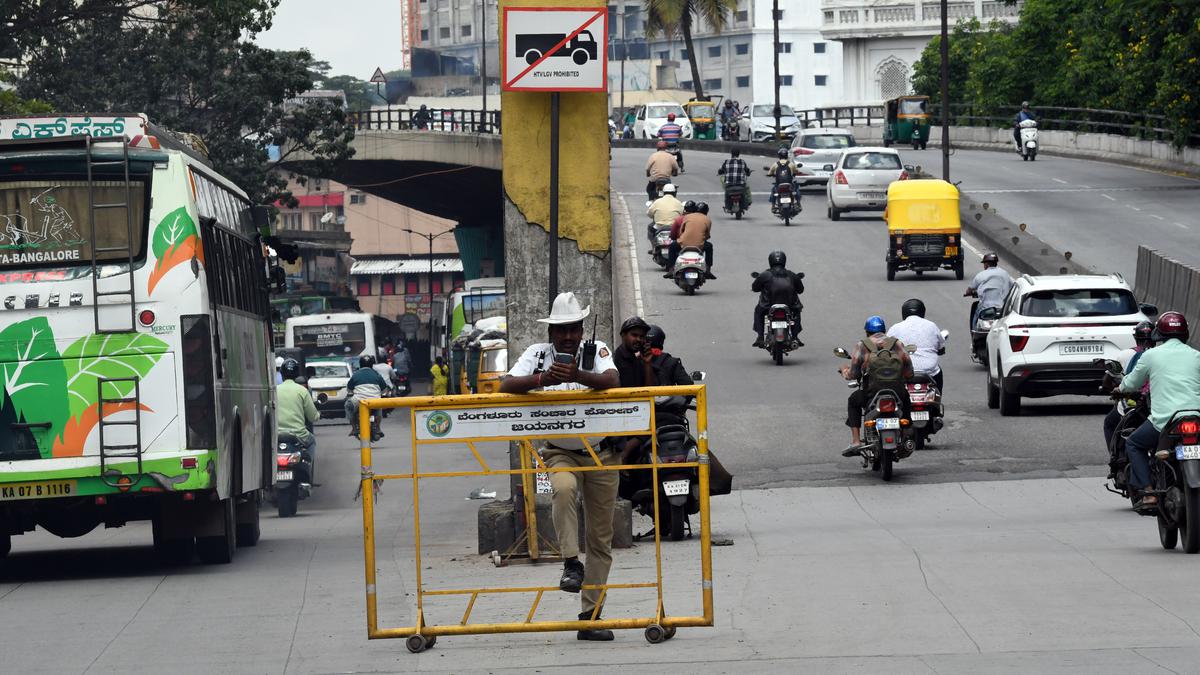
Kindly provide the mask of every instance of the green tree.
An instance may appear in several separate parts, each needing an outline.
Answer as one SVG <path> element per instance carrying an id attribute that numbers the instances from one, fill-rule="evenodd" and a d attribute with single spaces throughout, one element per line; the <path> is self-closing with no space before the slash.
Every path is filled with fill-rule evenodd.
<path id="1" fill-rule="evenodd" d="M 702 20 L 715 32 L 719 33 L 727 27 L 730 13 L 736 11 L 736 0 L 646 0 L 647 17 L 646 32 L 648 38 L 652 38 L 660 33 L 669 39 L 681 34 L 684 41 L 691 70 L 693 88 L 697 99 L 705 99 L 703 84 L 699 70 L 696 51 L 693 44 L 692 31 L 697 20 Z"/>
<path id="2" fill-rule="evenodd" d="M 348 108 L 353 111 L 367 110 L 372 106 L 386 103 L 385 99 L 377 94 L 376 85 L 348 75 L 321 77 L 321 89 L 340 90 L 346 94 Z"/>
<path id="3" fill-rule="evenodd" d="M 329 171 L 331 164 L 350 156 L 353 128 L 340 105 L 328 100 L 297 101 L 296 96 L 313 88 L 322 64 L 306 51 L 276 51 L 259 48 L 249 40 L 268 27 L 279 0 L 165 0 L 143 4 L 135 12 L 92 15 L 55 27 L 52 37 L 36 27 L 20 38 L 27 68 L 18 83 L 18 92 L 27 99 L 40 99 L 63 111 L 100 110 L 145 112 L 159 126 L 196 134 L 204 141 L 216 169 L 236 182 L 257 202 L 293 201 L 286 189 L 286 175 L 270 170 L 268 151 L 273 146 L 280 147 L 280 167 L 302 157 L 306 161 L 305 172 L 314 176 Z"/>

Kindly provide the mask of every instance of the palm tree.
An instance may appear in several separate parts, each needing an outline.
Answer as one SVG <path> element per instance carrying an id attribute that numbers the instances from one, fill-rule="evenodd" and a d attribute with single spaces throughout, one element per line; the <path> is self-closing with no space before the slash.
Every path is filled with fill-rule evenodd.
<path id="1" fill-rule="evenodd" d="M 696 97 L 699 101 L 705 99 L 697 58 L 692 39 L 693 22 L 698 18 L 702 18 L 717 34 L 727 27 L 730 13 L 736 11 L 736 0 L 645 0 L 647 13 L 646 33 L 649 39 L 660 33 L 669 39 L 677 35 L 682 35 L 686 47 L 692 75 L 692 82 Z"/>

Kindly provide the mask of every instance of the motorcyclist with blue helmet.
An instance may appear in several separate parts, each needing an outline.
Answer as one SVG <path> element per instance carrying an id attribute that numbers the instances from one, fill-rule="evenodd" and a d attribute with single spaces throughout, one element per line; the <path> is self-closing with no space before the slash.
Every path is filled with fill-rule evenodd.
<path id="1" fill-rule="evenodd" d="M 864 325 L 866 337 L 858 342 L 851 353 L 851 363 L 839 370 L 847 381 L 860 380 L 860 386 L 851 393 L 848 399 L 846 425 L 851 429 L 852 441 L 841 454 L 846 457 L 859 456 L 861 447 L 862 410 L 881 389 L 892 389 L 899 396 L 906 411 L 909 403 L 906 387 L 902 384 L 913 376 L 913 366 L 904 344 L 897 339 L 886 336 L 886 324 L 882 317 L 876 315 L 868 318 Z M 900 363 L 899 383 L 873 381 L 868 375 L 871 371 L 871 359 L 881 351 L 891 351 Z"/>

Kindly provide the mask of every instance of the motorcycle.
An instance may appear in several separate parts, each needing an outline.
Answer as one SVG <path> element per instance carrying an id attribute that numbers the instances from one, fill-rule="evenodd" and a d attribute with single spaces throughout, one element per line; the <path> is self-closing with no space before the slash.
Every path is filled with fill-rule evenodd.
<path id="1" fill-rule="evenodd" d="M 279 517 L 291 517 L 297 513 L 299 501 L 309 497 L 315 484 L 315 458 L 294 435 L 281 433 L 278 437 L 276 460 L 275 482 L 272 488 L 272 501 L 276 504 Z"/>
<path id="2" fill-rule="evenodd" d="M 688 295 L 694 295 L 697 289 L 701 287 L 705 282 L 708 269 L 702 250 L 694 247 L 686 247 L 679 252 L 672 271 L 674 283 Z"/>
<path id="3" fill-rule="evenodd" d="M 680 174 L 684 172 L 684 167 L 682 158 L 681 149 L 678 143 L 668 141 L 666 151 L 673 156 L 674 156 L 678 165 Z"/>
<path id="4" fill-rule="evenodd" d="M 668 184 L 672 182 L 669 177 L 658 177 L 650 181 L 653 183 L 653 187 L 650 186 L 650 182 L 648 182 L 647 191 L 648 198 L 647 207 L 655 200 L 662 197 L 664 194 L 663 188 Z"/>
<path id="5" fill-rule="evenodd" d="M 743 191 L 744 186 L 740 185 L 727 185 L 724 189 L 724 211 L 728 214 L 734 215 L 735 219 L 741 219 L 746 210 Z"/>
<path id="6" fill-rule="evenodd" d="M 670 263 L 670 257 L 669 252 L 672 241 L 670 235 L 670 227 L 665 227 L 654 231 L 653 240 L 653 247 L 651 251 L 651 255 L 655 263 L 665 269 Z"/>
<path id="7" fill-rule="evenodd" d="M 774 199 L 772 203 L 772 213 L 784 221 L 785 226 L 790 226 L 790 220 L 798 215 L 802 209 L 800 194 L 793 183 L 778 183 L 774 189 Z"/>
<path id="8" fill-rule="evenodd" d="M 411 383 L 408 375 L 395 374 L 394 378 L 392 390 L 394 396 L 401 397 L 407 396 L 411 393 L 412 389 Z"/>
<path id="9" fill-rule="evenodd" d="M 650 517 L 654 517 L 654 492 L 657 491 L 660 514 L 658 522 L 659 534 L 674 541 L 682 540 L 691 533 L 690 515 L 699 512 L 699 477 L 696 467 L 672 468 L 674 464 L 697 461 L 698 453 L 696 440 L 691 434 L 686 411 L 695 410 L 695 406 L 687 396 L 660 397 L 655 404 L 656 433 L 658 462 L 657 485 L 653 485 L 654 473 L 647 470 L 623 472 L 620 479 L 619 493 L 624 498 L 629 499 L 638 513 Z M 636 451 L 634 463 L 648 465 L 653 463 L 652 444 L 647 438 Z M 705 378 L 703 373 L 697 372 L 692 375 L 697 382 Z M 651 530 L 634 538 L 641 539 L 654 534 Z"/>
<path id="10" fill-rule="evenodd" d="M 1158 505 L 1137 511 L 1142 515 L 1156 516 L 1161 546 L 1169 551 L 1175 548 L 1182 534 L 1184 552 L 1191 554 L 1200 553 L 1200 410 L 1190 409 L 1175 412 L 1161 432 L 1158 448 L 1150 457 L 1151 486 L 1144 494 L 1158 496 Z"/>
<path id="11" fill-rule="evenodd" d="M 972 361 L 987 367 L 989 363 L 987 347 L 987 337 L 991 328 L 1000 317 L 1000 309 L 994 307 L 986 308 L 980 312 L 978 320 L 971 325 L 972 320 L 976 313 L 978 306 L 978 299 L 971 306 L 971 310 L 968 319 L 972 345 L 971 356 Z M 973 290 L 970 295 L 978 295 Z"/>
<path id="12" fill-rule="evenodd" d="M 1023 161 L 1035 161 L 1038 149 L 1038 124 L 1036 120 L 1028 119 L 1017 124 L 1020 141 L 1016 149 L 1018 153 L 1022 156 Z"/>
<path id="13" fill-rule="evenodd" d="M 1104 484 L 1106 489 L 1136 504 L 1137 499 L 1129 485 L 1129 462 L 1125 450 L 1126 443 L 1130 435 L 1149 417 L 1149 394 L 1120 392 L 1119 386 L 1123 376 L 1123 370 L 1119 362 L 1109 359 L 1093 359 L 1093 365 L 1104 367 L 1105 371 L 1100 388 L 1102 392 L 1108 393 L 1116 400 L 1114 404 L 1120 419 L 1107 448 L 1109 456 L 1109 476 L 1111 483 Z"/>
<path id="14" fill-rule="evenodd" d="M 800 347 L 799 342 L 796 336 L 797 332 L 796 327 L 799 317 L 795 316 L 791 307 L 785 304 L 777 303 L 770 306 L 764 316 L 763 324 L 760 329 L 760 339 L 761 347 L 771 353 L 773 359 L 777 365 L 782 365 L 784 355 Z M 759 272 L 752 272 L 750 277 L 755 278 L 759 277 Z M 803 279 L 803 272 L 798 275 Z"/>
<path id="15" fill-rule="evenodd" d="M 893 476 L 894 463 L 911 456 L 916 447 L 911 418 L 903 406 L 900 396 L 894 390 L 884 389 L 876 393 L 863 409 L 862 445 L 860 449 L 864 469 L 868 467 L 880 473 L 883 481 L 890 481 Z M 839 347 L 834 350 L 835 356 L 846 359 L 852 358 L 845 349 Z M 847 381 L 847 386 L 852 389 L 858 389 L 862 384 L 857 381 Z M 911 352 L 916 350 L 910 345 L 906 348 Z"/>

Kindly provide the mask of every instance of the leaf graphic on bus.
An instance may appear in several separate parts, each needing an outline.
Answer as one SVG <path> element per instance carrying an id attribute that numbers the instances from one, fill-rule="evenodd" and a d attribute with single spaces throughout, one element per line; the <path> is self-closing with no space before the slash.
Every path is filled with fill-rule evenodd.
<path id="1" fill-rule="evenodd" d="M 39 317 L 10 325 L 0 332 L 0 378 L 3 384 L 3 399 L 0 404 L 9 409 L 12 418 L 28 424 L 49 424 L 48 428 L 31 429 L 42 457 L 48 457 L 52 444 L 67 421 L 69 410 L 66 392 L 67 377 L 65 368 L 58 352 L 49 323 L 45 317 Z"/>
<path id="2" fill-rule="evenodd" d="M 144 378 L 160 359 L 168 347 L 165 342 L 149 334 L 109 334 L 85 336 L 67 347 L 63 352 L 70 417 L 76 418 L 100 399 L 97 382 L 99 378 Z M 128 396 L 133 390 L 133 382 L 118 382 L 107 386 L 105 390 L 106 399 Z"/>
<path id="3" fill-rule="evenodd" d="M 52 457 L 75 457 L 82 456 L 88 436 L 96 426 L 100 419 L 99 411 L 100 407 L 99 403 L 95 403 L 85 409 L 82 414 L 69 420 L 64 427 L 61 435 L 56 438 L 53 444 Z M 129 411 L 135 408 L 134 403 L 118 403 L 105 406 L 105 417 L 121 412 Z M 138 404 L 137 408 L 144 412 L 154 412 L 151 408 L 143 404 Z"/>
<path id="4" fill-rule="evenodd" d="M 148 294 L 152 294 L 154 289 L 169 270 L 196 257 L 203 263 L 203 253 L 195 223 L 187 211 L 186 207 L 180 207 L 163 217 L 155 229 L 151 244 L 152 251 L 158 260 L 150 275 L 148 283 Z"/>

